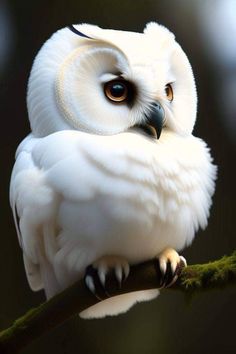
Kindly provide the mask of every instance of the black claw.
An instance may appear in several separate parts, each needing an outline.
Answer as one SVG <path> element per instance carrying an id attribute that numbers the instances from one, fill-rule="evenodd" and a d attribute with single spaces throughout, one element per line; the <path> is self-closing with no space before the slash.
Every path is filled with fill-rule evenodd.
<path id="1" fill-rule="evenodd" d="M 174 275 L 172 272 L 171 267 L 171 266 L 170 262 L 167 262 L 167 266 L 166 271 L 163 277 L 162 282 L 162 286 L 164 287 L 168 287 L 169 284 L 173 281 Z"/>
<path id="2" fill-rule="evenodd" d="M 180 262 L 176 269 L 174 273 L 172 273 L 171 265 L 170 262 L 167 262 L 167 266 L 165 274 L 164 274 L 161 272 L 159 260 L 157 260 L 156 273 L 157 271 L 157 278 L 160 279 L 160 288 L 164 288 L 169 286 L 173 284 L 172 283 L 174 279 L 177 276 L 179 276 L 183 268 L 183 262 Z"/>
<path id="3" fill-rule="evenodd" d="M 85 283 L 86 287 L 100 300 L 104 300 L 110 297 L 113 290 L 120 289 L 121 289 L 123 281 L 125 280 L 125 275 L 122 279 L 121 284 L 116 277 L 115 272 L 113 269 L 110 271 L 108 273 L 105 280 L 105 286 L 102 284 L 99 277 L 97 268 L 93 267 L 93 265 L 89 265 L 85 270 L 84 281 L 89 275 L 92 279 L 94 284 L 94 291 L 92 291 L 87 285 L 85 280 Z M 109 285 L 109 288 L 106 286 Z"/>
<path id="4" fill-rule="evenodd" d="M 157 259 L 157 265 L 156 270 L 157 274 L 157 278 L 160 279 L 160 288 L 165 288 L 169 286 L 173 281 L 177 274 L 176 275 L 176 270 L 173 275 L 170 262 L 167 262 L 166 271 L 164 275 L 161 270 L 160 265 L 159 259 Z"/>
<path id="5" fill-rule="evenodd" d="M 107 291 L 104 287 L 99 278 L 97 269 L 91 265 L 90 265 L 85 269 L 84 281 L 88 276 L 92 278 L 94 285 L 94 291 L 92 291 L 87 285 L 85 280 L 85 283 L 86 287 L 92 292 L 94 296 L 100 300 L 103 300 L 111 296 L 109 294 Z"/>
<path id="6" fill-rule="evenodd" d="M 97 276 L 97 269 L 95 268 L 91 265 L 87 266 L 87 267 L 85 271 L 85 276 L 91 276 L 92 278 L 96 276 Z"/>

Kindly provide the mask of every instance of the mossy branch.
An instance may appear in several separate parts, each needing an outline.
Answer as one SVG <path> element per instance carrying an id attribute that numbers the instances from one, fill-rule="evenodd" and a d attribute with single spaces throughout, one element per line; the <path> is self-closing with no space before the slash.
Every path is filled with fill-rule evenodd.
<path id="1" fill-rule="evenodd" d="M 30 310 L 23 316 L 14 322 L 12 326 L 0 333 L 0 354 L 13 354 L 18 353 L 21 349 L 46 332 L 63 323 L 71 317 L 92 305 L 96 304 L 99 300 L 94 297 L 87 289 L 82 279 L 64 291 L 36 308 Z M 221 288 L 236 283 L 236 251 L 230 256 L 226 256 L 216 261 L 205 264 L 193 265 L 186 267 L 182 272 L 178 280 L 169 290 L 179 290 L 188 293 L 200 292 L 205 290 Z M 117 285 L 113 278 L 109 278 L 107 282 L 108 293 L 113 296 L 134 291 L 151 289 L 160 287 L 161 275 L 157 262 L 154 260 L 137 265 L 131 267 L 130 275 L 122 287 L 122 289 L 117 289 Z"/>

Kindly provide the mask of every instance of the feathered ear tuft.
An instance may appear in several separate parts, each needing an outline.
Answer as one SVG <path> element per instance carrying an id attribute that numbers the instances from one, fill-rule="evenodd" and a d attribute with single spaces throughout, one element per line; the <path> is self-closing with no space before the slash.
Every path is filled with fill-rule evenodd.
<path id="1" fill-rule="evenodd" d="M 68 27 L 71 31 L 77 35 L 81 36 L 79 37 L 84 37 L 89 39 L 93 39 L 92 37 L 88 36 L 75 28 L 73 25 L 69 25 Z"/>
<path id="2" fill-rule="evenodd" d="M 175 39 L 175 37 L 173 33 L 169 31 L 166 27 L 155 22 L 151 22 L 147 23 L 143 31 L 144 34 L 150 35 L 156 37 L 165 36 L 169 40 L 172 39 L 170 38 Z"/>
<path id="3" fill-rule="evenodd" d="M 76 34 L 80 35 L 81 37 L 84 37 L 90 39 L 97 39 L 100 35 L 100 34 L 103 30 L 98 26 L 85 23 L 81 23 L 83 24 L 75 24 L 67 27 Z M 82 36 L 81 35 L 82 34 Z"/>

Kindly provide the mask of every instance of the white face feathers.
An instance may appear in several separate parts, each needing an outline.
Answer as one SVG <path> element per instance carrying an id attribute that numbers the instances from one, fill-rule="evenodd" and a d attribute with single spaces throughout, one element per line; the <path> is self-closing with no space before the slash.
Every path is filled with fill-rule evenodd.
<path id="1" fill-rule="evenodd" d="M 101 135 L 110 135 L 123 132 L 134 126 L 146 124 L 154 103 L 159 104 L 163 112 L 163 123 L 166 128 L 184 135 L 191 133 L 195 122 L 197 100 L 194 80 L 190 64 L 181 48 L 176 42 L 173 34 L 164 27 L 155 23 L 149 23 L 142 33 L 137 33 L 102 29 L 96 26 L 84 24 L 74 26 L 74 31 L 69 28 L 65 28 L 56 32 L 43 46 L 39 52 L 34 62 L 29 81 L 27 101 L 30 123 L 34 135 L 39 137 L 46 136 L 59 130 L 74 129 Z M 80 35 L 75 31 L 81 31 Z"/>

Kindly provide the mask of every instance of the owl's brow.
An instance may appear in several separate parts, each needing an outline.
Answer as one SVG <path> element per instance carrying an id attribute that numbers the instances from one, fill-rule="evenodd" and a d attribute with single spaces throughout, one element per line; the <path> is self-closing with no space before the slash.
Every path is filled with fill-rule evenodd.
<path id="1" fill-rule="evenodd" d="M 89 39 L 93 39 L 93 38 L 88 36 L 81 32 L 76 29 L 73 25 L 69 25 L 68 28 L 74 33 L 82 37 L 88 38 Z"/>

